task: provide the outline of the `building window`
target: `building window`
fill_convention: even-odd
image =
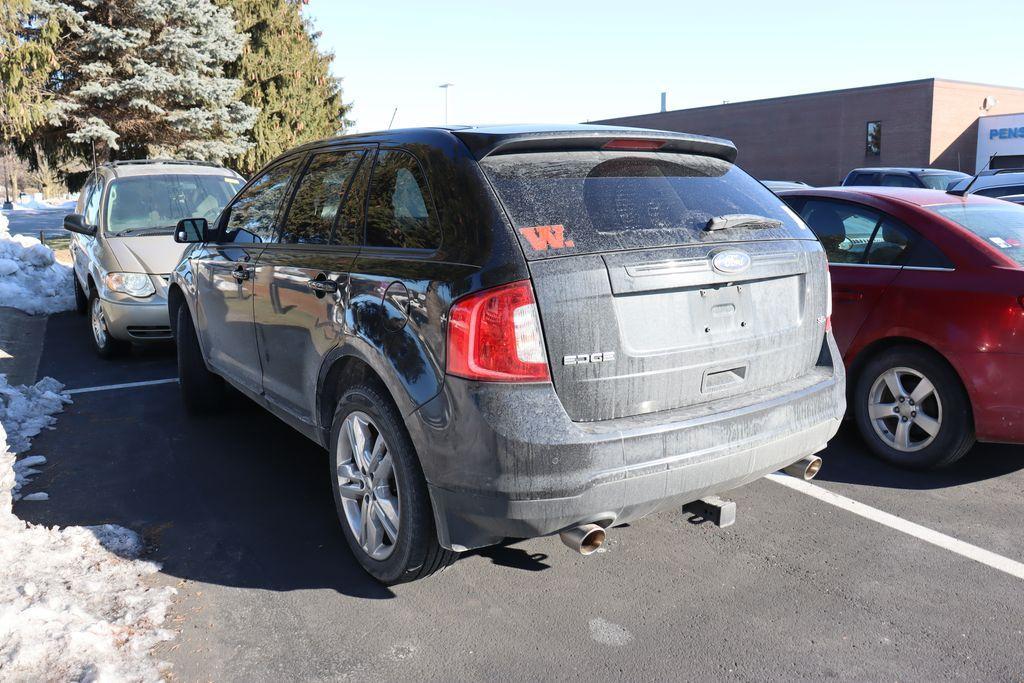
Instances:
[[[880,155],[881,145],[881,121],[873,121],[867,123],[866,132],[866,155],[876,156]]]

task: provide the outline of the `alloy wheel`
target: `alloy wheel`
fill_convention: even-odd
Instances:
[[[942,424],[942,403],[933,383],[920,371],[907,367],[896,367],[883,372],[874,382],[868,394],[868,416],[876,435],[889,447],[902,452],[916,452],[930,445],[938,435]]]
[[[102,348],[106,346],[108,339],[107,327],[100,299],[94,296],[90,310],[91,327],[97,347]]]
[[[353,536],[368,556],[378,561],[387,559],[393,552],[398,539],[401,511],[400,494],[391,456],[387,443],[374,421],[366,413],[355,411],[348,415],[342,425],[337,444],[337,483],[345,517]]]

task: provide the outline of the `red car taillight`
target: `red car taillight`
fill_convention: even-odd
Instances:
[[[535,382],[550,381],[550,375],[537,308],[530,281],[523,280],[468,295],[454,303],[449,314],[447,353],[447,372],[452,375],[480,381],[515,382]]]

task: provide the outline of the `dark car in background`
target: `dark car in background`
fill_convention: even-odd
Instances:
[[[925,168],[882,167],[878,168],[860,168],[850,171],[841,184],[843,186],[873,186],[919,188],[945,190],[953,184],[963,180],[970,180],[970,175],[956,171]]]
[[[205,413],[235,399],[221,391],[224,380],[328,450],[341,529],[360,564],[384,584],[427,576],[452,560],[457,552],[519,538],[561,533],[564,543],[581,552],[596,551],[609,527],[724,491],[801,460],[812,470],[821,462],[813,455],[835,434],[845,407],[844,369],[828,327],[827,265],[821,245],[780,199],[734,165],[736,147],[724,140],[650,130],[580,126],[411,129],[330,139],[289,151],[253,177],[213,224],[183,220],[176,238],[193,244],[172,276],[169,304],[178,342],[180,384],[187,408]]]
[[[962,197],[934,190],[883,188],[835,188],[786,192],[783,197],[820,238],[830,261],[834,305],[833,330],[849,372],[850,405],[861,435],[876,454],[895,464],[916,468],[948,465],[964,455],[976,441],[1024,443],[1024,207],[976,195]]]

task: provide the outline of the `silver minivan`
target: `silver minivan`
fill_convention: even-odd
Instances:
[[[65,217],[64,228],[73,233],[70,245],[75,274],[74,283],[77,311],[82,314],[88,313],[96,350],[102,358],[112,357],[132,344],[172,339],[166,304],[167,278],[181,257],[183,246],[173,240],[174,225],[183,217],[202,216],[213,222],[244,181],[237,173],[218,165],[201,162],[156,159],[114,162],[98,166],[90,175],[83,186],[75,213]]]

